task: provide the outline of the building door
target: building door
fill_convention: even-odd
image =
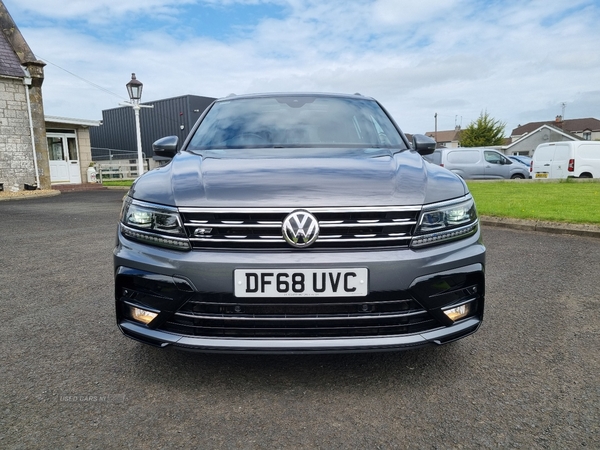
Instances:
[[[64,133],[47,133],[51,183],[60,184],[77,184],[81,183],[81,175],[78,150],[75,132],[71,133],[66,132]]]

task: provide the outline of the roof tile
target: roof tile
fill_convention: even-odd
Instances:
[[[21,66],[20,61],[12,47],[6,38],[4,33],[0,32],[0,75],[24,78],[25,74]]]
[[[547,125],[562,129],[563,131],[571,133],[582,132],[585,130],[594,131],[600,131],[600,120],[593,118],[582,118],[578,119],[572,119],[561,121],[557,121],[531,122],[513,129],[511,136],[520,136],[534,131],[544,125]]]

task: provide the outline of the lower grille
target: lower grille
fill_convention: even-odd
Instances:
[[[294,302],[289,299],[261,299],[240,303],[232,296],[224,295],[195,298],[189,301],[168,321],[161,326],[162,330],[184,335],[211,337],[268,337],[273,338],[298,337],[390,336],[417,333],[436,328],[440,326],[414,299],[392,293],[371,293],[368,297],[358,300],[354,298],[312,298]]]

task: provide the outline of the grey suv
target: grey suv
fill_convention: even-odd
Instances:
[[[154,154],[172,159],[167,165],[138,177],[124,201],[114,253],[117,325],[125,335],[149,344],[219,352],[274,352],[281,353],[391,350],[451,342],[475,332],[481,324],[484,308],[484,275],[485,253],[474,202],[464,181],[441,167],[425,162],[421,155],[433,152],[435,141],[417,134],[411,144],[378,101],[358,95],[306,94],[272,94],[227,97],[214,102],[203,114],[181,147],[173,136],[155,142]]]

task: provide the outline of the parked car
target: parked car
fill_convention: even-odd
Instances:
[[[528,169],[531,167],[531,163],[532,159],[530,157],[522,155],[509,155],[508,157],[512,160],[524,164]]]
[[[412,146],[378,101],[358,95],[300,94],[266,94],[229,97],[215,101],[202,115],[181,147],[174,135],[155,142],[154,154],[172,159],[169,164],[138,177],[124,201],[114,256],[116,314],[118,327],[128,337],[160,347],[170,346],[214,352],[274,352],[279,353],[395,350],[450,342],[476,332],[483,320],[485,285],[485,256],[475,204],[464,181],[447,170],[425,163],[421,156],[434,151],[435,141],[423,135],[414,135]]]
[[[536,179],[577,177],[582,178],[600,178],[600,142],[594,141],[566,141],[552,143],[540,144],[534,152],[532,160],[532,176]]]
[[[529,169],[524,167],[521,163],[514,162],[497,150],[481,147],[465,147],[463,148],[450,148],[436,149],[432,154],[423,156],[428,162],[442,166],[454,173],[465,179],[523,179],[530,178]]]

